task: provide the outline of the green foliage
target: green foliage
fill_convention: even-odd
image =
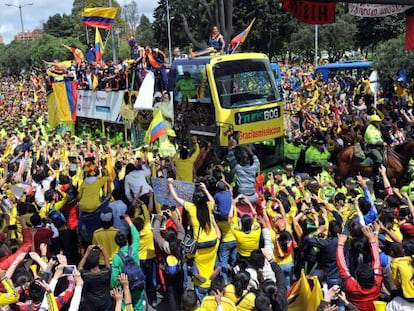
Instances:
[[[45,33],[56,37],[69,37],[73,35],[74,28],[75,24],[72,16],[70,15],[62,14],[64,15],[56,14],[54,15],[49,17],[49,18],[43,25],[43,29]]]
[[[74,45],[83,51],[87,48],[77,39],[69,37],[62,40],[59,38],[47,34],[43,34],[45,35],[40,36],[33,42],[32,47],[30,52],[32,64],[40,69],[43,65],[43,60],[48,61],[53,61],[54,59],[63,60],[72,60],[73,58],[72,54],[68,50],[61,46],[62,42],[67,45]]]
[[[154,41],[154,33],[152,27],[152,25],[148,18],[144,15],[142,15],[140,19],[140,23],[137,29],[138,30],[138,34],[136,38],[140,45],[143,46],[148,45],[152,46],[156,45]]]
[[[356,18],[357,31],[355,37],[356,45],[363,49],[374,48],[378,43],[383,42],[396,37],[401,34],[405,32],[405,19],[402,13],[399,15],[395,15],[383,17],[375,18]]]
[[[407,70],[408,77],[414,78],[414,51],[407,51],[403,50],[404,42],[404,35],[401,35],[396,38],[388,40],[378,44],[374,57],[373,66],[378,72],[380,79],[383,81],[389,77],[396,75],[399,70],[403,68]]]
[[[13,41],[3,49],[5,50],[0,53],[0,65],[3,71],[3,72],[7,72],[16,75],[20,73],[23,68],[28,69],[31,65],[31,50],[32,42]]]

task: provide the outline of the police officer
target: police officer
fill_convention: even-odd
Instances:
[[[308,169],[311,176],[315,176],[317,174],[321,172],[321,168],[327,163],[329,158],[330,158],[330,152],[325,148],[324,141],[322,140],[313,140],[312,145],[306,150],[305,155],[305,163],[309,165]]]
[[[296,168],[297,161],[299,160],[301,153],[304,148],[302,144],[302,140],[299,138],[295,138],[292,140],[289,139],[285,141],[284,148],[284,153],[285,163],[288,164],[292,164],[294,168],[295,166]]]
[[[364,137],[364,141],[368,150],[368,156],[373,160],[374,164],[374,172],[377,172],[380,165],[382,164],[383,160],[382,152],[383,152],[384,141],[380,130],[379,125],[381,121],[380,117],[377,115],[372,115],[368,118],[370,123],[365,131]]]

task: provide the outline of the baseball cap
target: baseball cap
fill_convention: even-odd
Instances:
[[[179,271],[180,267],[178,259],[174,256],[172,255],[168,255],[166,259],[166,263],[165,270],[168,274],[173,275],[177,273]]]
[[[288,164],[285,166],[285,170],[288,171],[292,171],[294,169],[292,164]]]

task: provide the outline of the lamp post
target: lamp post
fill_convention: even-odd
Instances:
[[[19,9],[20,17],[21,27],[22,31],[23,41],[25,38],[25,33],[23,19],[22,12],[22,8],[25,8],[23,7],[33,5],[33,3],[29,3],[21,5],[20,3],[18,6],[13,4],[7,3],[6,2],[5,6],[15,7]]]
[[[113,64],[117,64],[116,48],[115,45],[115,37],[113,27],[112,27],[110,31],[111,31],[112,47]],[[112,0],[109,0],[109,7],[112,7]]]
[[[171,27],[170,11],[169,2],[170,1],[166,0],[166,5],[167,23],[167,29],[168,39],[169,57],[169,62],[171,65],[172,59],[172,52]]]

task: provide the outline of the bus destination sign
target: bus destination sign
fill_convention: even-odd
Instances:
[[[257,122],[270,120],[273,119],[279,118],[281,115],[280,106],[279,106],[271,108],[251,111],[245,112],[239,112],[235,114],[235,123],[236,125],[240,125]]]

